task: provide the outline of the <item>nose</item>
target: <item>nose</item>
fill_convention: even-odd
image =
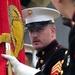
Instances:
[[[34,31],[36,32],[33,32],[33,36],[36,37],[38,36],[38,32]]]

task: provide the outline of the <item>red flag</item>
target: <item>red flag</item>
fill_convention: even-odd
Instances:
[[[25,57],[24,46],[23,39],[24,33],[24,29],[22,17],[22,14],[20,2],[19,0],[0,0],[0,54],[3,54],[4,53],[5,55],[6,51],[5,44],[6,42],[10,43],[11,47],[11,51],[12,53],[20,62],[25,63]],[[6,75],[6,60],[0,56],[0,74],[2,75]]]
[[[6,75],[6,60],[3,58],[2,58],[1,54],[5,54],[5,43],[3,42],[8,42],[10,38],[10,28],[9,24],[8,15],[7,5],[7,1],[5,0],[0,0],[0,75]]]
[[[11,47],[13,51],[14,52],[12,52],[14,56],[18,58],[18,60],[22,62],[23,63],[25,63],[25,57],[24,59],[25,55],[23,42],[24,30],[24,29],[22,17],[22,12],[20,2],[19,0],[8,0],[9,8],[9,19],[12,20],[11,25]]]

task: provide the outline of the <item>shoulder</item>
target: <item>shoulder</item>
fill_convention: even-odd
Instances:
[[[69,52],[66,52],[65,50],[65,54],[63,59],[62,66],[63,75],[67,75],[68,71],[69,73],[70,65],[70,57]]]

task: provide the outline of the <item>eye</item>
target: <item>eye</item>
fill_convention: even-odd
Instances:
[[[34,30],[30,29],[29,31],[30,33],[34,32]]]
[[[44,30],[43,26],[42,28],[30,29],[29,30],[30,33],[36,32],[39,33],[43,31]]]
[[[43,28],[40,28],[36,29],[36,32],[39,32],[43,31]]]

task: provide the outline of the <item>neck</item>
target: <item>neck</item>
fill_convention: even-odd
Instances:
[[[73,3],[69,2],[68,3],[64,5],[64,9],[63,12],[65,9],[66,17],[72,19],[72,17],[75,11],[75,5]]]
[[[75,11],[75,8],[74,7],[70,8],[72,7],[68,8],[67,12],[66,10],[67,15],[71,20]]]

